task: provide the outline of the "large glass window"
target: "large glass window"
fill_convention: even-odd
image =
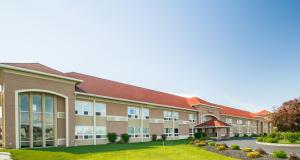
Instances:
[[[150,131],[149,130],[151,129],[147,128],[143,128],[143,137],[149,137]]]
[[[93,116],[93,104],[92,102],[80,101],[76,101],[75,106],[75,113],[76,115],[80,115]]]
[[[32,98],[32,102],[33,120],[33,147],[42,147],[43,143],[42,140],[42,96],[40,95],[33,95]]]
[[[106,116],[106,105],[102,103],[96,103],[95,106],[95,115],[98,116]]]
[[[166,134],[168,136],[172,136],[173,134],[173,128],[164,128],[164,134]]]
[[[45,95],[45,110],[44,115],[45,123],[44,121],[45,129],[45,134],[46,146],[53,146],[54,144],[54,100],[53,96],[51,96],[47,95],[46,97]]]
[[[29,124],[30,126],[29,115],[29,94],[20,94],[19,97],[20,116],[20,147],[22,148],[26,148],[30,147],[30,131]]]
[[[128,127],[128,135],[131,137],[140,137],[141,135],[141,129],[140,128]]]

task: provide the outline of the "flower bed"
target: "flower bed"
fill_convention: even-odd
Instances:
[[[257,142],[269,143],[284,144],[300,144],[300,133],[298,132],[275,132],[263,137],[259,137],[257,138]]]

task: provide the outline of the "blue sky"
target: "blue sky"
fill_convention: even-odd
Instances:
[[[191,1],[172,0],[126,1],[90,1],[61,0],[41,1],[24,1],[2,0],[0,4],[0,62],[39,62],[66,72],[75,71],[157,90],[188,96],[198,96],[209,101],[252,111],[257,111],[263,108],[271,109],[273,105],[278,105],[287,100],[299,97],[300,85],[300,2],[295,0],[278,1],[260,0],[211,0],[203,1],[199,0]]]

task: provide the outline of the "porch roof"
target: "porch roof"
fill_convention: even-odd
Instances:
[[[213,119],[212,119],[203,123],[196,125],[195,128],[225,128],[230,127],[230,125],[215,118]]]

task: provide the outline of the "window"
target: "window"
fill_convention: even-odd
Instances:
[[[179,136],[179,130],[180,129],[176,128],[174,130],[174,136]]]
[[[164,120],[172,120],[172,112],[168,111],[164,111]]]
[[[131,137],[140,137],[140,128],[128,127],[128,135]]]
[[[231,124],[232,124],[232,119],[230,118],[226,118],[226,123]]]
[[[164,134],[166,134],[168,136],[172,136],[173,134],[173,129],[171,128],[165,128],[164,130]]]
[[[21,148],[26,148],[30,147],[30,135],[29,137],[30,130],[29,123],[30,125],[29,116],[29,94],[21,94],[19,95],[19,99],[20,117],[20,144]]]
[[[179,120],[179,113],[177,112],[173,112],[173,118],[175,121]]]
[[[98,139],[101,138],[105,138],[106,136],[106,127],[104,126],[96,126],[95,129],[96,138]]]
[[[93,103],[91,102],[80,101],[76,101],[75,108],[75,113],[76,115],[80,115],[93,116]]]
[[[32,102],[33,120],[33,147],[42,147],[43,142],[42,135],[42,96],[37,94],[32,96]]]
[[[142,111],[142,115],[143,119],[149,119],[149,109],[143,108]]]
[[[149,134],[149,128],[143,128],[143,137],[149,137],[150,132]]]
[[[189,114],[189,121],[192,122],[196,122],[196,115],[194,114]]]
[[[237,120],[237,124],[242,124],[242,120]]]
[[[194,131],[191,127],[189,130],[189,136],[193,136],[194,132]]]
[[[106,104],[102,103],[95,103],[95,115],[98,116],[106,116]]]
[[[199,123],[203,123],[206,122],[206,116],[201,116],[200,118],[201,122]]]
[[[138,119],[140,114],[140,109],[135,107],[128,107],[128,116],[129,118]]]
[[[249,126],[252,124],[250,123],[252,122],[248,121],[245,123]]]
[[[83,140],[86,139],[93,139],[93,126],[76,126],[75,129],[75,139]]]

